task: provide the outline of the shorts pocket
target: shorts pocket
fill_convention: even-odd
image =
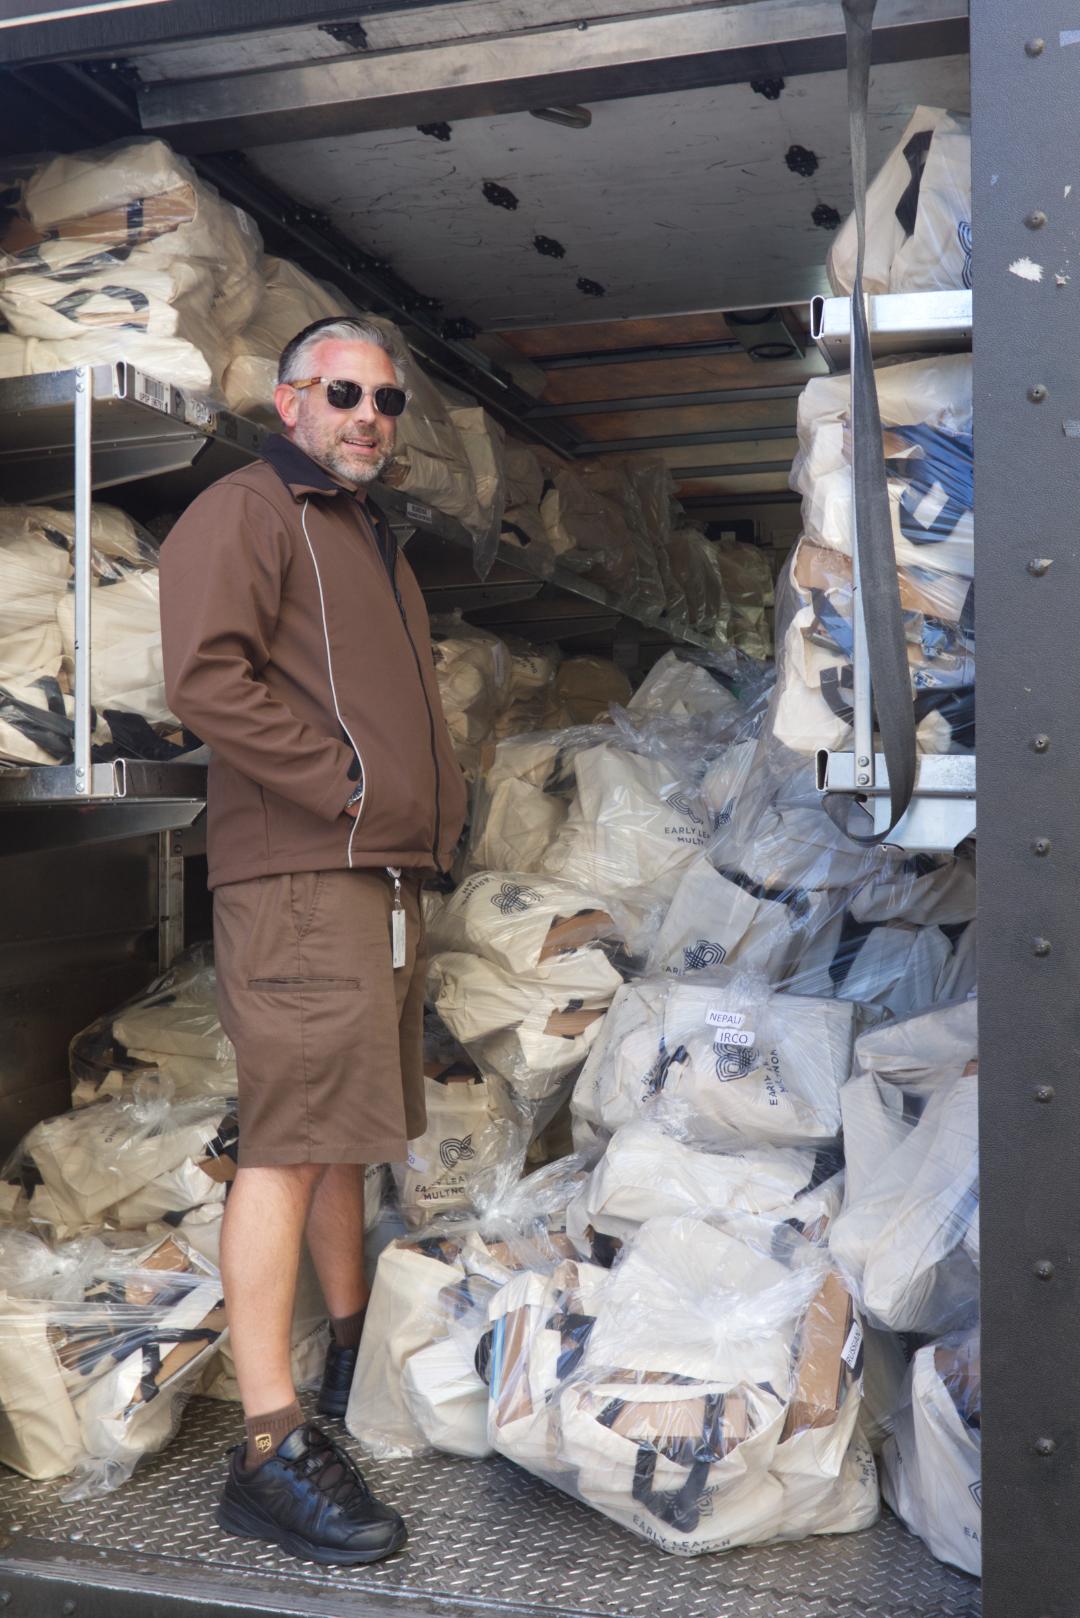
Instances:
[[[248,988],[265,992],[286,991],[305,989],[315,992],[328,991],[354,991],[360,988],[359,980],[355,978],[268,977],[248,979]]]

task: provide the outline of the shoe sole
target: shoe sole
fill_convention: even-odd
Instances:
[[[315,1544],[246,1508],[231,1502],[222,1502],[217,1508],[216,1521],[223,1532],[235,1537],[271,1542],[290,1555],[322,1565],[358,1566],[371,1564],[391,1556],[403,1547],[408,1539],[404,1526],[395,1531],[393,1538],[386,1546],[366,1551],[339,1550]]]

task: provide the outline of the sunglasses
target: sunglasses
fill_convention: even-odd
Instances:
[[[395,385],[380,385],[368,387],[353,381],[328,379],[322,376],[290,383],[298,391],[320,385],[325,386],[327,403],[334,409],[349,410],[356,408],[366,394],[372,401],[377,412],[388,417],[399,417],[403,412],[411,395],[407,390]]]

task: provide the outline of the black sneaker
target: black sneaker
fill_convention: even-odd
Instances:
[[[217,1511],[217,1524],[228,1534],[272,1542],[291,1555],[325,1565],[363,1565],[383,1559],[403,1547],[408,1536],[403,1520],[396,1512],[373,1497],[362,1476],[347,1454],[316,1426],[306,1424],[291,1431],[270,1459],[251,1472],[242,1467],[243,1444],[231,1451],[229,1473]]]
[[[326,1357],[323,1377],[316,1405],[318,1412],[324,1415],[345,1418],[352,1381],[358,1358],[358,1347],[340,1348],[331,1338]]]

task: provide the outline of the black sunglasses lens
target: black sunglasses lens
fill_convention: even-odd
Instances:
[[[388,385],[378,386],[374,391],[373,398],[376,409],[382,414],[389,417],[396,417],[401,415],[406,407],[407,395],[403,389]]]
[[[334,380],[326,383],[326,395],[328,404],[334,408],[344,410],[352,409],[359,403],[362,396],[362,389],[360,385],[352,381]]]

